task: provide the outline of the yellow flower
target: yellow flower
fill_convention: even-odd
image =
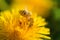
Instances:
[[[43,40],[43,39],[51,39],[49,36],[46,35],[50,35],[50,30],[48,28],[45,28],[45,25],[47,25],[47,23],[45,22],[45,19],[39,16],[37,16],[36,14],[31,14],[28,12],[24,10],[19,10],[18,12],[17,10],[7,11],[1,13],[1,16],[0,16],[0,26],[5,28],[1,28],[2,30],[0,31],[1,33],[3,32],[4,35],[4,32],[6,32],[7,39],[6,40]],[[1,32],[1,31],[3,31]]]

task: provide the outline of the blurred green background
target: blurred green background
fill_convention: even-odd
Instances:
[[[6,10],[8,7],[7,2],[6,4],[5,0],[0,0],[0,11]]]
[[[50,11],[50,15],[47,19],[46,17],[46,20],[49,24],[48,25],[51,30],[51,34],[52,40],[60,40],[60,0],[53,0],[54,6]],[[8,10],[10,5],[12,1],[13,0],[0,0],[0,12],[5,11],[3,10]]]
[[[0,11],[3,11],[9,9],[9,5],[11,4],[11,0],[0,0]]]

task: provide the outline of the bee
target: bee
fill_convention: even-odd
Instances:
[[[30,15],[30,13],[25,10],[20,10],[19,12],[22,16],[27,17],[31,16]]]
[[[20,10],[19,12],[22,16],[26,17],[27,21],[27,26],[28,24],[30,28],[33,24],[33,18],[31,18],[31,14],[25,10]]]

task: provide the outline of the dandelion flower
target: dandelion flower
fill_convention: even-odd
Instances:
[[[31,13],[24,11],[26,10],[21,10],[16,12],[16,9],[14,12],[14,9],[11,13],[11,11],[6,11],[1,13],[0,20],[0,26],[2,27],[0,31],[1,32],[0,35],[1,37],[1,34],[6,36],[6,39],[5,37],[3,38],[0,37],[1,40],[5,40],[3,39],[8,40],[43,40],[43,38],[46,39],[52,39],[48,36],[46,35],[50,35],[50,31],[49,28],[47,28],[44,26],[48,24],[45,22],[45,19],[39,16],[36,15],[38,14],[29,14]]]

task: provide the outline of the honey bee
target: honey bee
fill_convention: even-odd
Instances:
[[[25,10],[20,10],[19,12],[22,16],[26,17],[27,21],[28,24],[26,25],[29,25],[30,28],[33,24],[33,18],[31,18],[31,14]]]
[[[22,16],[27,17],[31,16],[30,15],[30,13],[25,10],[20,10],[19,12]]]

